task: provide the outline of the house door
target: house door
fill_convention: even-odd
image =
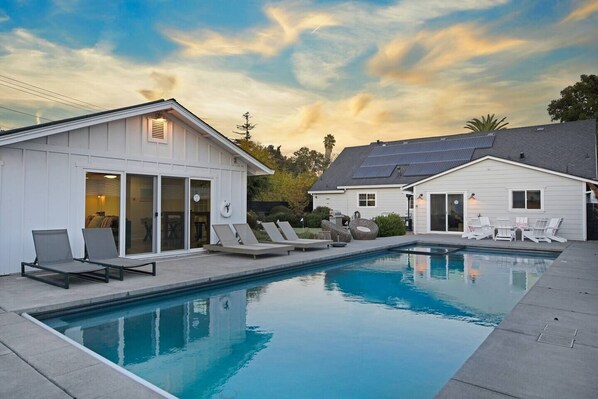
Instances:
[[[462,232],[464,227],[464,209],[463,204],[464,194],[455,194],[443,193],[441,194],[430,194],[429,212],[430,222],[430,231],[435,232]]]
[[[156,176],[128,174],[126,178],[126,188],[125,207],[126,211],[125,232],[125,252],[127,255],[134,254],[156,252],[156,225],[155,221],[156,203],[155,196]]]
[[[211,200],[210,196],[211,188],[211,181],[195,180],[191,179],[189,192],[190,196],[190,200],[189,213],[190,211],[189,226],[189,248],[200,248],[204,245],[210,243],[210,220]]]

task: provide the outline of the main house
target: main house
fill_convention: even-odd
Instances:
[[[559,234],[569,239],[586,240],[586,202],[591,186],[597,184],[596,137],[596,120],[516,128],[491,132],[473,133],[386,142],[377,141],[363,146],[345,148],[309,191],[313,198],[314,207],[326,206],[350,216],[370,218],[393,212],[411,220],[414,233],[462,233],[469,217],[511,218],[526,216],[532,224],[535,219],[557,217],[564,218]]]
[[[17,273],[21,261],[32,261],[35,257],[31,231],[37,229],[68,229],[74,256],[85,254],[81,228],[107,227],[112,229],[121,256],[141,256],[184,253],[200,250],[203,245],[213,241],[211,225],[215,223],[245,222],[247,176],[272,174],[272,171],[174,100],[157,101],[49,123],[0,132],[0,274]]]

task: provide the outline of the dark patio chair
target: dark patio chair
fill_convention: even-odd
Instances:
[[[66,229],[60,229],[56,230],[33,230],[32,232],[36,254],[36,258],[34,262],[21,262],[21,275],[32,279],[63,288],[69,289],[70,277],[74,277],[96,281],[109,283],[109,275],[107,267],[95,264],[86,263],[81,259],[77,259],[73,258],[67,231]],[[64,278],[63,283],[59,283],[50,279],[31,273],[24,272],[26,267],[35,268],[59,274]]]
[[[82,229],[87,251],[87,261],[91,263],[101,265],[118,271],[118,279],[122,281],[124,278],[124,270],[141,274],[156,275],[156,261],[149,261],[137,260],[119,257],[112,230],[107,228],[92,228],[90,229]],[[135,269],[140,267],[152,265],[152,270],[150,271]]]

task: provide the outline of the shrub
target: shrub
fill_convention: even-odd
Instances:
[[[379,216],[372,219],[379,227],[379,231],[378,236],[383,237],[405,235],[406,231],[404,222],[402,217],[394,213],[392,213],[386,216]]]
[[[287,221],[293,226],[297,226],[298,224],[299,218],[295,215],[292,213],[279,212],[277,213],[272,213],[265,218],[265,221],[270,222],[283,221]]]
[[[247,212],[247,222],[252,229],[256,230],[258,225],[257,222],[259,217],[258,216],[255,212],[250,210],[250,211]]]
[[[320,207],[316,207],[312,212],[313,213],[325,215],[325,216],[327,219],[331,211],[331,208],[323,206],[318,206]]]
[[[269,213],[270,215],[278,213],[286,213],[293,214],[292,210],[287,207],[283,205],[277,205],[271,208]]]
[[[328,217],[321,214],[315,213],[309,213],[304,216],[305,227],[314,228],[319,228],[321,224],[321,220],[326,220],[329,218]]]

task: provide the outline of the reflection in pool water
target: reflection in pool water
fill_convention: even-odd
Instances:
[[[345,262],[339,267],[209,291],[200,291],[49,319],[44,322],[117,364],[181,398],[265,398],[432,397],[479,345],[550,264],[551,258],[461,251],[447,256],[388,253]]]

